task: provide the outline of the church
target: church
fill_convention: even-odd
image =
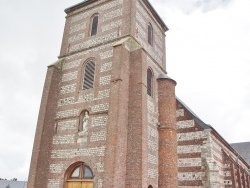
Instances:
[[[66,20],[60,54],[57,61],[48,66],[41,103],[35,137],[28,181],[28,188],[250,188],[250,182],[249,165],[214,128],[204,122],[182,101],[175,94],[176,81],[167,75],[166,62],[165,34],[168,28],[148,0],[85,0],[65,10]]]

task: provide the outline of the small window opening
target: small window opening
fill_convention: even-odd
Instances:
[[[85,66],[84,74],[83,83],[83,90],[84,90],[88,89],[93,88],[94,83],[95,69],[95,62],[92,60],[91,60],[87,62]]]
[[[149,68],[147,71],[147,94],[150,96],[152,96],[152,89],[153,91],[152,86],[152,77],[153,75],[151,70]]]
[[[95,15],[92,17],[91,28],[90,36],[93,36],[97,34],[98,25],[99,15]]]
[[[148,27],[148,42],[152,47],[153,43],[153,29],[151,24],[149,22]]]

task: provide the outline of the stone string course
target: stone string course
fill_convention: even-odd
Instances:
[[[72,149],[56,150],[52,150],[51,154],[51,158],[60,159],[70,159],[72,158],[81,156],[86,157],[102,157],[104,156],[105,148],[106,147],[102,146],[100,147],[88,148]]]

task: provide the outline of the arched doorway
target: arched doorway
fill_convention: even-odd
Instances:
[[[82,162],[80,162],[73,165],[67,170],[66,179],[66,184],[65,188],[93,188],[93,180],[94,176],[92,171],[91,168],[84,163]]]

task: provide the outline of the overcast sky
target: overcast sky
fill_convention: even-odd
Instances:
[[[170,76],[176,80],[178,84],[176,89],[177,95],[184,102],[206,123],[211,124],[229,143],[250,141],[250,131],[249,127],[250,107],[250,0],[149,0],[170,29],[166,34],[167,58],[167,70]],[[0,16],[0,118],[0,178],[18,178],[18,180],[27,180],[30,160],[42,91],[48,65],[56,61],[59,54],[65,19],[64,9],[72,5],[80,2],[80,0],[0,0],[1,7]]]

